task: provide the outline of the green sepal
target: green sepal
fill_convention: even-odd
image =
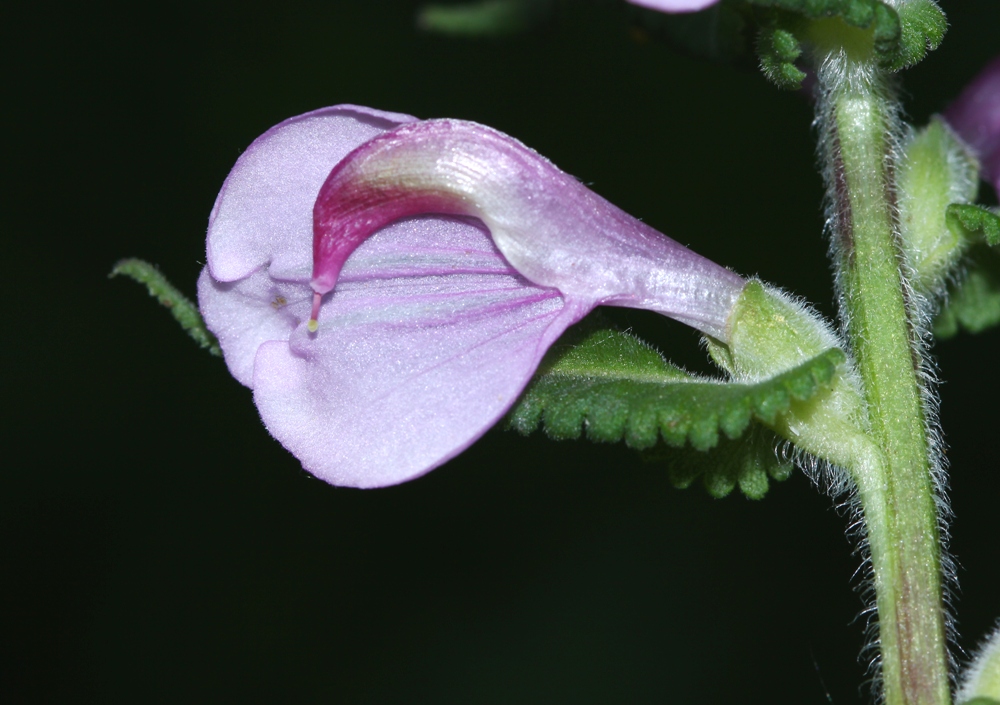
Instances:
[[[169,282],[166,278],[154,265],[139,259],[123,259],[116,263],[108,278],[124,275],[146,286],[150,295],[158,300],[161,305],[169,309],[174,318],[199,346],[214,355],[221,356],[222,352],[217,339],[208,329],[196,305]]]
[[[958,692],[956,700],[964,705],[997,705],[997,700],[1000,696],[1000,628],[998,626],[980,647],[960,678],[962,685]]]
[[[935,297],[942,293],[942,285],[952,273],[964,252],[974,240],[957,219],[964,211],[965,205],[974,200],[978,187],[978,163],[950,128],[939,118],[933,118],[927,126],[914,132],[905,140],[897,178],[897,187],[901,241],[912,274],[911,283],[920,292]],[[959,211],[949,215],[957,207]]]
[[[933,330],[935,336],[940,339],[951,338],[963,329],[971,333],[977,333],[1000,324],[1000,255],[984,245],[977,245],[970,249],[967,259],[967,274],[955,285],[951,286],[946,302],[934,321]]]
[[[981,238],[987,245],[994,246],[1000,244],[1000,215],[984,207],[968,204],[952,204],[947,207],[946,216],[949,227],[953,229],[961,229],[968,236],[972,238]]]
[[[555,0],[482,0],[458,5],[428,5],[421,8],[417,16],[417,26],[426,31],[457,36],[475,37],[511,35],[528,31],[537,27],[550,17],[555,7]]]
[[[605,442],[625,441],[630,448],[649,449],[662,439],[667,445],[680,448],[689,443],[693,449],[702,451],[717,447],[721,436],[737,440],[755,420],[771,425],[797,401],[808,400],[830,384],[845,356],[834,348],[780,375],[750,385],[696,377],[667,362],[656,350],[637,338],[614,329],[581,326],[551,349],[533,382],[508,416],[509,427],[528,435],[540,426],[554,439],[576,439],[585,433],[590,440]]]
[[[644,459],[650,462],[666,464],[671,484],[680,489],[687,488],[700,478],[704,487],[713,497],[720,498],[727,496],[737,487],[750,499],[762,499],[769,488],[770,480],[783,481],[791,476],[793,469],[792,463],[775,452],[782,442],[775,434],[757,424],[752,424],[747,433],[738,440],[722,438],[717,446],[709,452],[702,452],[689,447],[677,449],[661,444],[650,450],[642,452]]]

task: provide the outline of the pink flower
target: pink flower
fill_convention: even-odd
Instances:
[[[448,120],[418,122],[412,117],[341,105],[292,118],[264,133],[241,157],[226,181],[211,214],[207,240],[208,264],[199,281],[199,302],[207,323],[219,339],[232,375],[250,388],[267,429],[315,475],[336,485],[382,487],[417,477],[462,452],[506,413],[528,382],[546,350],[566,329],[599,304],[651,308],[725,340],[727,315],[746,282],[627,215],[514,139],[477,124]]]
[[[630,3],[651,9],[667,13],[679,13],[700,11],[712,5],[716,4],[719,0],[628,0]]]
[[[950,125],[971,148],[980,160],[982,177],[993,185],[1000,194],[1000,57],[997,57],[985,67],[963,91],[956,101],[945,111],[944,117]]]

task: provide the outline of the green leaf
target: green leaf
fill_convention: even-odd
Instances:
[[[752,384],[730,383],[719,380],[696,377],[668,363],[658,352],[630,334],[606,328],[579,327],[550,351],[537,376],[508,417],[510,426],[526,435],[540,426],[554,439],[575,439],[584,434],[593,441],[614,442],[624,439],[628,446],[641,450],[655,446],[660,439],[677,448],[689,443],[697,451],[717,447],[721,436],[737,440],[755,420],[770,425],[796,401],[807,400],[829,385],[845,355],[840,350],[830,350],[774,378]]]
[[[479,0],[481,1],[452,5],[427,5],[418,12],[417,23],[419,28],[427,31],[458,36],[474,37],[511,35],[534,29],[550,16],[555,6],[554,0]]]
[[[981,696],[963,702],[961,705],[1000,705],[1000,701],[987,697]]]
[[[986,208],[974,205],[956,203],[948,206],[946,216],[949,227],[953,228],[961,228],[970,237],[980,236],[988,245],[993,246],[1000,244],[1000,215]]]
[[[947,301],[934,322],[933,330],[936,337],[946,339],[955,336],[961,328],[971,333],[977,333],[1000,324],[1000,255],[982,244],[972,248],[969,253],[967,274],[958,284],[951,287]]]
[[[681,449],[669,448],[662,444],[642,455],[647,461],[665,463],[673,486],[683,489],[688,487],[699,478],[707,491],[716,498],[726,497],[737,486],[749,499],[761,499],[766,494],[771,480],[783,481],[790,477],[793,467],[791,463],[777,454],[776,450],[782,442],[775,434],[757,424],[752,424],[750,429],[740,440],[721,439],[717,447],[708,452],[698,451],[689,447]]]
[[[925,57],[927,52],[938,48],[947,30],[947,21],[945,15],[935,3],[930,0],[909,0],[898,9],[901,31],[898,45],[892,55],[886,55],[886,66],[892,70],[899,70],[919,63]]]
[[[794,34],[786,30],[778,28],[772,28],[761,32],[758,47],[762,70],[767,78],[780,88],[791,90],[796,90],[800,88],[806,74],[793,63],[798,59],[802,51],[798,41]]]
[[[115,264],[108,278],[124,275],[146,286],[150,295],[158,300],[161,305],[169,309],[174,318],[202,348],[217,356],[222,355],[217,339],[207,328],[197,306],[168,281],[165,277],[154,265],[139,259],[124,259]]]
[[[777,9],[809,20],[830,19],[839,19],[849,26],[862,29],[871,29],[876,48],[884,51],[894,49],[900,38],[900,19],[898,14],[884,3],[877,0],[745,0],[747,4],[762,8]]]
[[[800,43],[804,41],[824,47],[828,51],[835,46],[867,54],[895,54],[901,34],[899,14],[879,0],[744,0],[750,5],[759,8],[758,15],[761,29],[758,44],[758,51],[765,76],[781,88],[798,90],[806,74],[794,64],[802,50]]]
[[[879,0],[744,0],[748,5],[758,8],[758,21],[761,28],[758,44],[758,50],[765,75],[781,88],[799,88],[804,75],[794,63],[801,51],[798,44],[805,42],[825,52],[844,50],[862,60],[868,58],[875,59],[885,68],[895,71],[917,63],[940,44],[947,27],[945,16],[932,0],[911,0],[896,9]],[[795,43],[795,50],[788,45]]]

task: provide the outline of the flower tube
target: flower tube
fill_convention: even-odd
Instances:
[[[315,475],[338,486],[373,487],[395,484],[424,474],[464,450],[502,417],[524,389],[549,346],[570,326],[599,304],[654,309],[725,341],[727,318],[746,283],[741,277],[701,257],[617,209],[516,140],[483,126],[452,120],[425,121],[346,105],[291,118],[258,138],[236,164],[217,199],[207,234],[208,264],[199,280],[199,303],[208,326],[218,337],[232,375],[250,388],[267,429]]]

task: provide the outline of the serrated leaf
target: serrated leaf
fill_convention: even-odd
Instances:
[[[606,442],[625,441],[631,448],[649,449],[662,440],[672,446],[707,450],[717,446],[721,437],[736,439],[742,435],[754,420],[770,424],[790,408],[793,400],[805,401],[828,386],[845,357],[840,350],[830,350],[785,373],[758,383],[746,384],[696,377],[668,363],[660,354],[633,335],[605,328],[595,330],[583,328],[552,350],[536,378],[508,416],[509,426],[526,435],[541,426],[554,439],[575,439],[585,434],[591,440]]]
[[[794,64],[801,54],[801,49],[795,35],[786,30],[778,28],[772,28],[761,32],[758,47],[762,70],[767,78],[780,88],[791,90],[798,90],[807,75]]]
[[[793,467],[789,461],[779,456],[776,450],[781,443],[777,436],[761,426],[754,424],[749,432],[738,440],[722,439],[716,448],[707,453],[690,448],[679,449],[669,448],[661,444],[652,450],[644,452],[643,456],[647,461],[666,464],[671,483],[682,489],[687,488],[700,478],[705,488],[712,496],[719,498],[729,495],[737,486],[749,499],[761,499],[766,494],[771,480],[783,481],[790,477]]]
[[[930,0],[910,0],[898,9],[901,30],[898,45],[893,56],[888,56],[886,63],[891,70],[899,70],[919,63],[925,57],[927,52],[938,48],[947,30],[947,21],[943,12]]]
[[[986,208],[974,205],[957,203],[947,206],[946,217],[950,228],[961,227],[967,236],[980,237],[989,245],[994,246],[1000,244],[1000,215]]]
[[[851,26],[863,29],[873,29],[876,47],[891,48],[898,42],[900,31],[899,17],[895,11],[879,0],[745,0],[747,4],[763,8],[779,9],[811,20],[822,19],[839,18]]]
[[[798,54],[788,49],[788,35],[797,42],[802,38],[811,37],[810,41],[824,36],[823,46],[832,41],[834,47],[855,46],[863,51],[873,52],[882,66],[895,71],[917,63],[940,44],[947,27],[945,16],[932,0],[911,0],[897,9],[880,0],[743,0],[748,4],[762,9],[758,51],[765,74],[781,88],[798,88],[801,84],[801,70],[793,64]],[[844,32],[843,25],[866,33]],[[831,20],[841,20],[840,31]]]
[[[554,0],[482,0],[456,5],[427,5],[419,10],[416,23],[421,30],[458,36],[475,37],[512,35],[533,29],[543,23],[551,14],[554,9]]]
[[[806,74],[793,63],[801,52],[800,39],[811,35],[816,28],[824,27],[828,30],[835,26],[830,20],[839,20],[849,27],[870,32],[868,40],[878,54],[896,51],[901,33],[899,17],[894,10],[878,0],[744,0],[747,4],[760,8],[759,17],[761,28],[758,43],[758,53],[766,77],[781,88],[799,89]],[[839,41],[842,37],[835,33]]]
[[[969,254],[967,274],[957,285],[950,287],[948,299],[935,321],[933,327],[935,336],[940,339],[945,339],[955,336],[961,328],[971,333],[977,333],[1000,324],[1000,255],[982,244],[971,249]]]

